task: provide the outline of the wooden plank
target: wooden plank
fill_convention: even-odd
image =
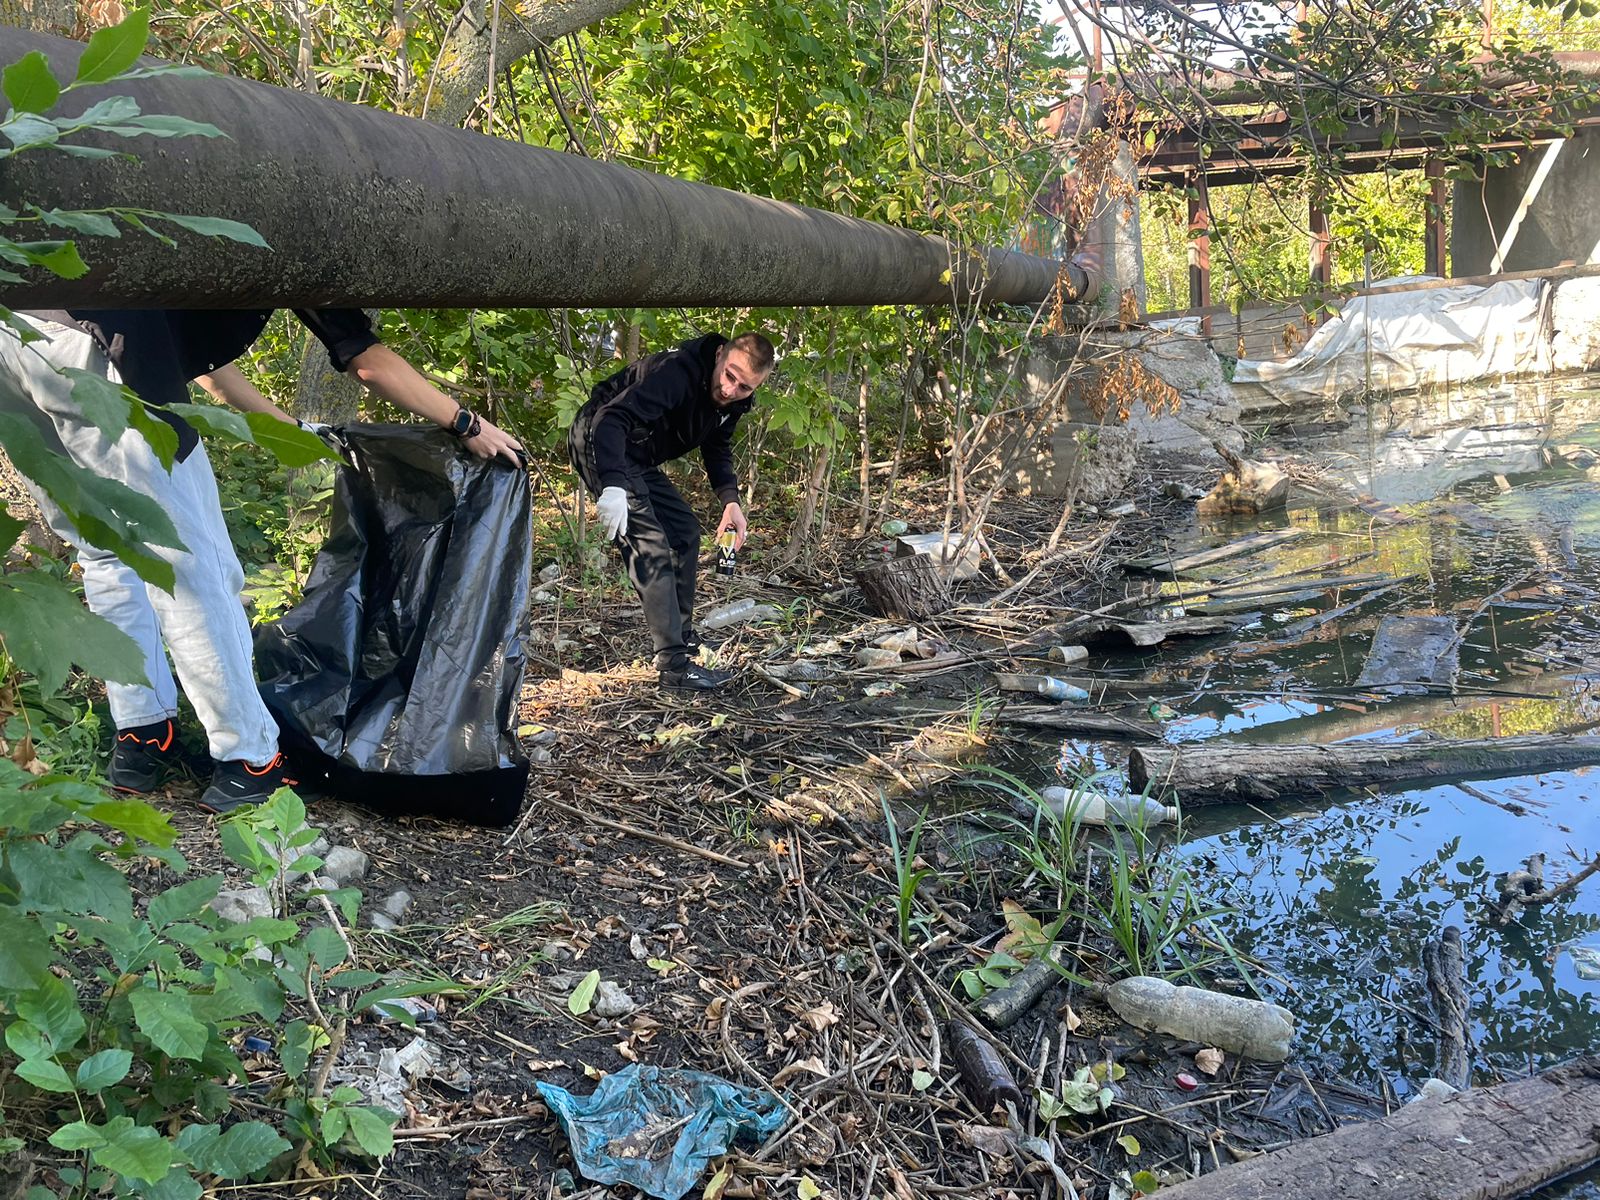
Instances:
[[[1180,573],[1197,569],[1246,554],[1253,554],[1279,546],[1304,536],[1306,531],[1297,527],[1251,535],[1224,545],[1174,558],[1169,555],[1150,555],[1123,561],[1122,566],[1126,569],[1154,572]]]
[[[1367,658],[1354,686],[1358,688],[1382,688],[1401,692],[1418,690],[1414,685],[1447,685],[1453,682],[1458,671],[1459,637],[1454,619],[1443,616],[1385,616],[1380,622]]]
[[[1600,1159],[1600,1058],[1589,1057],[1526,1079],[1407,1105],[1385,1119],[1353,1125],[1161,1190],[1162,1200],[1363,1200],[1385,1196],[1419,1200],[1495,1200],[1517,1196]]]
[[[1161,741],[1164,733],[1157,724],[1111,715],[1086,713],[1060,708],[1020,708],[1007,705],[995,719],[1001,725],[1028,727],[1084,736],[1155,742]]]

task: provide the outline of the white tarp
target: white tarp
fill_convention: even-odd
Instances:
[[[1548,326],[1549,281],[1537,279],[1353,297],[1344,303],[1341,313],[1322,324],[1297,354],[1286,361],[1239,360],[1233,378],[1237,396],[1247,408],[1267,403],[1300,404],[1333,401],[1352,393],[1400,391],[1494,377],[1550,371],[1550,332]],[[1381,281],[1376,287],[1393,286],[1429,278],[1414,276]]]

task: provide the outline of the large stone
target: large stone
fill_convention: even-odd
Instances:
[[[350,886],[364,878],[369,868],[369,859],[365,853],[349,846],[334,846],[329,851],[325,859],[322,873],[333,881],[340,887]]]
[[[226,921],[241,923],[255,918],[270,917],[274,914],[274,904],[270,893],[260,886],[235,889],[222,889],[209,905],[217,915]]]

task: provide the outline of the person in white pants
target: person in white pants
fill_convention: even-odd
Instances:
[[[170,517],[184,549],[149,548],[174,567],[172,592],[144,583],[121,559],[89,542],[39,487],[28,485],[53,531],[77,548],[88,606],[134,639],[143,655],[147,684],[107,683],[108,703],[117,732],[107,778],[118,789],[138,793],[153,791],[176,761],[177,686],[180,681],[205,731],[215,771],[200,805],[211,812],[229,812],[299,782],[279,751],[278,730],[255,685],[250,625],[240,599],[245,577],[228,535],[209,459],[191,427],[159,406],[187,399],[190,378],[233,407],[293,421],[249,383],[230,361],[251,344],[271,311],[211,313],[156,310],[98,311],[23,315],[42,338],[26,344],[11,329],[0,331],[0,411],[29,418],[48,446],[85,469],[153,498]],[[517,460],[523,449],[515,439],[447,398],[378,340],[360,310],[314,310],[295,314],[324,342],[335,368],[349,370],[386,400],[450,429],[478,457]],[[169,473],[143,436],[132,428],[110,439],[85,417],[73,399],[68,368],[90,371],[129,386],[179,433],[179,452]]]

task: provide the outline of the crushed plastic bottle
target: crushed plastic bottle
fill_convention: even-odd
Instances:
[[[1143,796],[1108,796],[1092,789],[1052,786],[1042,789],[1040,795],[1042,800],[1059,818],[1072,811],[1080,823],[1095,825],[1157,824],[1175,822],[1179,816],[1179,810]]]
[[[1086,647],[1079,645],[1058,645],[1050,648],[1047,655],[1051,661],[1062,664],[1076,663],[1087,659],[1089,653]]]
[[[770,605],[758,604],[754,599],[743,599],[718,607],[697,621],[698,627],[702,629],[718,629],[737,624],[777,619],[782,616],[780,610]]]
[[[1169,983],[1153,977],[1137,976],[1117,981],[1106,989],[1106,1000],[1121,1019],[1138,1028],[1162,1032],[1181,1039],[1199,1042],[1264,1062],[1278,1062],[1286,1059],[1295,1030],[1295,1017],[1287,1009],[1267,1002]]]

